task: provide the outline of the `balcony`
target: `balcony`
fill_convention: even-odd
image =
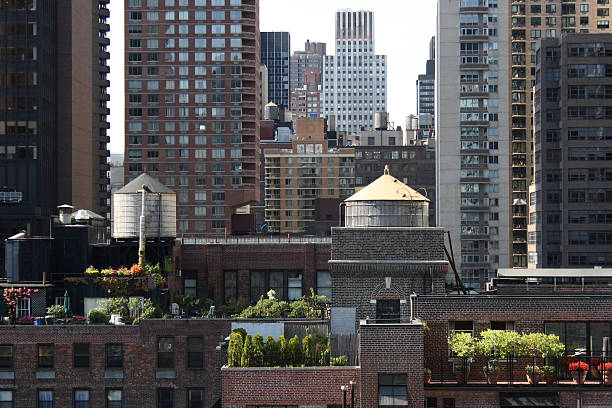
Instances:
[[[424,356],[424,366],[432,371],[432,377],[426,387],[445,386],[463,387],[467,386],[494,387],[522,387],[531,386],[535,390],[541,391],[547,387],[571,387],[578,391],[582,388],[612,387],[612,371],[604,371],[600,368],[608,368],[608,364],[612,364],[612,356],[605,357],[601,355],[554,358],[546,358],[517,357],[506,360],[496,360],[480,357],[471,361],[468,357]],[[578,371],[584,378],[580,385],[580,375],[576,375],[568,369],[571,363],[573,368],[579,361],[589,366],[587,371]],[[537,367],[545,367],[546,376],[539,370],[526,368],[534,366],[534,360]],[[497,373],[492,370],[487,372],[486,368],[491,366],[497,367]]]

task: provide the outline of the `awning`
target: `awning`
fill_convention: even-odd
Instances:
[[[516,392],[511,393],[503,392],[500,395],[500,408],[519,407],[559,407],[559,397],[558,393],[552,393]]]

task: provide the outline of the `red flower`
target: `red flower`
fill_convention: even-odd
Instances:
[[[586,371],[589,369],[589,365],[587,363],[580,361],[576,361],[569,364],[569,371]]]
[[[598,367],[599,370],[602,371],[612,371],[612,362],[607,362],[609,363],[601,363]]]

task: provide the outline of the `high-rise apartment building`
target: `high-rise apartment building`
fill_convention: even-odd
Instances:
[[[435,71],[435,37],[432,37],[430,41],[429,48],[430,53],[429,58],[426,63],[426,73],[418,76],[416,83],[417,95],[417,116],[424,113],[434,115],[434,93]]]
[[[268,100],[276,104],[283,109],[289,109],[290,105],[290,78],[291,74],[290,59],[290,53],[291,49],[289,32],[261,32],[261,64],[266,66],[268,71]]]
[[[293,125],[295,129],[297,117],[318,117],[322,115],[323,64],[326,53],[326,44],[318,42],[311,42],[307,40],[303,51],[295,51],[291,57],[291,82],[290,86],[291,94],[291,108]]]
[[[107,131],[109,127],[107,102],[110,98],[106,91],[110,83],[107,79],[109,54],[106,50],[109,40],[106,35],[110,28],[106,21],[110,11],[106,8],[109,0],[84,1],[68,0],[9,0],[0,3],[0,48],[0,198],[0,238],[26,229],[33,234],[48,233],[49,215],[56,214],[58,205],[68,204],[107,216],[110,210],[109,194]]]
[[[567,32],[600,32],[609,30],[608,8],[603,0],[573,2],[556,0],[543,3],[527,3],[522,0],[513,0],[509,8],[496,0],[463,0],[457,3],[439,2],[436,54],[436,100],[438,188],[438,210],[438,225],[451,230],[457,263],[466,282],[479,288],[498,267],[527,267],[527,243],[528,187],[533,180],[532,151],[533,134],[532,115],[532,87],[535,82],[535,51],[539,38],[553,38]]]
[[[354,193],[354,164],[355,150],[351,148],[330,149],[324,135],[325,127],[325,118],[298,118],[297,123],[297,136],[292,142],[292,149],[265,149],[265,218],[268,223],[270,232],[293,233],[303,233],[308,231],[317,218],[317,209],[331,205],[336,212],[341,200]]]
[[[290,89],[292,93],[294,89],[303,88],[305,75],[312,73],[322,75],[325,55],[326,55],[326,43],[318,42],[311,42],[307,40],[304,46],[304,50],[295,51],[291,56],[290,63],[291,67]],[[321,76],[320,84],[322,85],[322,78]]]
[[[536,77],[534,105],[535,112],[534,183],[530,188],[530,207],[528,232],[529,266],[546,268],[609,267],[612,263],[612,229],[612,169],[609,165],[612,159],[612,34],[567,34],[560,38],[542,39],[536,54]]]
[[[327,117],[336,116],[336,130],[350,133],[358,131],[362,126],[368,129],[374,129],[374,114],[378,111],[387,111],[387,85],[386,76],[387,70],[386,55],[375,55],[374,26],[374,13],[370,11],[359,11],[344,10],[336,12],[335,20],[335,33],[334,56],[329,55],[325,57],[323,80],[323,112]]]
[[[258,200],[259,108],[259,66],[258,0],[126,0],[125,72],[126,106],[125,172],[127,183],[142,172],[147,172],[177,193],[177,233],[189,236],[216,235],[231,231],[231,221],[237,206]]]

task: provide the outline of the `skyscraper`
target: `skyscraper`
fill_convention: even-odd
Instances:
[[[612,169],[607,165],[612,159],[612,80],[607,72],[612,65],[612,34],[567,34],[560,38],[542,39],[536,58],[537,63],[534,107],[535,111],[534,182],[530,187],[530,207],[528,231],[529,266],[546,268],[609,267],[612,263],[612,233],[609,226],[612,221]]]
[[[50,215],[57,213],[56,206],[66,203],[78,208],[85,208],[106,216],[109,211],[107,130],[110,126],[107,120],[109,96],[106,91],[109,84],[107,79],[109,54],[106,50],[109,40],[106,35],[110,28],[106,21],[110,11],[105,7],[109,0],[90,1],[62,0],[22,0],[18,1],[3,1],[0,5],[1,30],[0,101],[0,233],[5,236],[26,228],[33,234],[47,233]]]
[[[290,77],[291,73],[290,60],[290,53],[291,49],[289,32],[261,32],[261,64],[266,66],[268,70],[268,100],[275,103],[282,108],[289,109],[290,105]]]
[[[290,62],[291,74],[290,89],[292,93],[296,89],[303,87],[305,75],[312,73],[319,75],[321,75],[323,71],[324,60],[326,53],[326,44],[319,42],[311,42],[307,40],[304,46],[304,50],[295,51],[291,56]],[[322,76],[320,83],[322,86]]]
[[[179,234],[189,236],[217,235],[231,232],[231,220],[238,206],[258,200],[259,102],[259,65],[258,0],[149,0],[126,0],[126,126],[125,163],[126,183],[144,171],[155,177],[177,193],[177,230]]]
[[[430,47],[429,45],[430,53],[429,58],[426,63],[426,73],[418,76],[416,83],[417,95],[417,116],[423,113],[428,113],[434,116],[434,93],[435,71],[435,37],[432,37],[430,41]]]
[[[374,40],[374,16],[372,11],[359,11],[343,10],[336,12],[334,56],[325,56],[323,96],[323,112],[328,117],[332,115],[336,117],[336,126],[338,131],[357,132],[362,125],[367,129],[374,129],[374,114],[378,111],[386,111],[387,103],[386,74],[386,55],[375,55]]]
[[[578,3],[555,0],[540,4],[526,4],[521,0],[512,1],[511,8],[497,6],[503,3],[496,0],[463,0],[459,2],[439,2],[436,53],[436,71],[437,173],[438,225],[451,230],[457,264],[466,282],[480,288],[498,267],[527,267],[528,188],[533,178],[533,146],[532,87],[536,82],[535,53],[538,38],[553,38],[567,32],[609,32],[608,8],[601,0],[591,0]]]

